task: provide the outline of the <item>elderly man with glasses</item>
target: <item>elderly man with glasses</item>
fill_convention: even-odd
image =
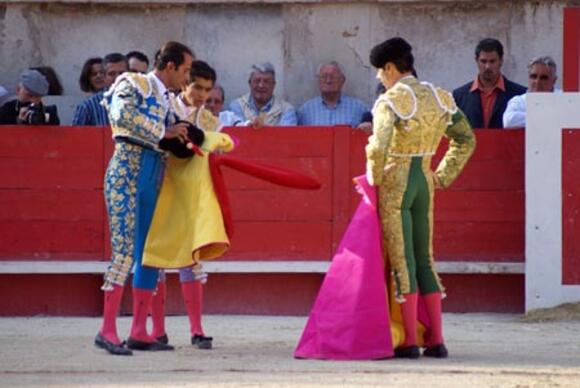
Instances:
[[[364,114],[369,111],[368,106],[362,101],[356,98],[348,96],[342,94],[342,90],[346,80],[346,78],[340,64],[335,61],[320,64],[317,74],[318,84],[320,92],[320,96],[307,101],[298,109],[298,119],[299,125],[348,125],[355,127],[361,123]]]
[[[545,92],[543,93],[560,92],[554,87],[557,80],[556,72],[557,70],[555,62],[550,56],[543,56],[532,59],[528,66],[528,88],[527,93],[516,96],[509,100],[503,116],[503,122],[504,128],[514,128],[525,127],[526,123],[526,97],[528,93]]]
[[[250,122],[252,126],[256,127],[267,126],[293,126],[297,124],[297,118],[295,108],[290,104],[281,98],[274,96],[274,90],[276,83],[274,66],[270,63],[265,63],[252,65],[249,80],[250,92],[233,101],[230,105],[229,110],[233,112],[239,117]]]

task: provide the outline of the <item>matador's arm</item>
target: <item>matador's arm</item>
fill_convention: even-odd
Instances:
[[[452,117],[452,122],[446,130],[445,135],[449,140],[449,147],[443,158],[436,169],[435,174],[439,182],[443,188],[448,188],[461,172],[474,151],[476,144],[476,140],[475,135],[465,115],[459,109]]]
[[[389,106],[386,101],[380,101],[375,107],[373,111],[373,133],[369,138],[366,148],[366,174],[368,182],[372,185],[376,186],[380,185],[383,177],[383,173],[388,152],[388,147],[391,141],[394,129],[394,125],[397,117]]]

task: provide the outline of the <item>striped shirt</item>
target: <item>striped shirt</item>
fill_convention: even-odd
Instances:
[[[356,98],[342,95],[338,103],[335,107],[329,107],[320,96],[307,101],[298,109],[298,125],[310,125],[314,126],[321,125],[349,125],[355,128],[361,121],[364,113],[370,110],[364,102]]]
[[[76,108],[72,124],[76,126],[109,126],[109,121],[107,111],[101,104],[104,94],[104,90],[97,93],[81,102]]]

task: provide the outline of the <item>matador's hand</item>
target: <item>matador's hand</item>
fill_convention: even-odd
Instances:
[[[431,173],[435,189],[442,189],[444,188],[436,174],[433,172]]]
[[[368,133],[372,133],[372,123],[368,122],[361,122],[356,128],[363,131]]]
[[[167,128],[166,129],[164,138],[170,139],[173,138],[177,138],[183,143],[185,143],[188,139],[188,133],[187,124],[185,123],[179,123],[175,125]]]

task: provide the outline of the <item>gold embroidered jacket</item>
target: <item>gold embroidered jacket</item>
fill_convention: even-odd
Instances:
[[[429,157],[434,154],[443,136],[448,137],[450,141],[448,150],[436,169],[435,174],[443,187],[448,187],[456,178],[475,149],[475,136],[465,116],[458,109],[450,93],[429,83],[419,81],[415,78],[410,76],[402,79],[385,93],[378,98],[373,109],[373,133],[366,148],[367,162],[367,178],[372,185],[379,186],[383,179],[384,172],[397,163],[397,159],[403,157],[422,156]]]
[[[149,79],[147,75],[135,73],[123,73],[105,94],[103,105],[107,108],[113,137],[121,136],[131,138],[139,143],[143,143],[157,150],[159,140],[163,137],[166,125],[171,125],[175,120],[174,115],[170,113],[170,103],[165,104],[165,99],[160,93],[156,84]]]

